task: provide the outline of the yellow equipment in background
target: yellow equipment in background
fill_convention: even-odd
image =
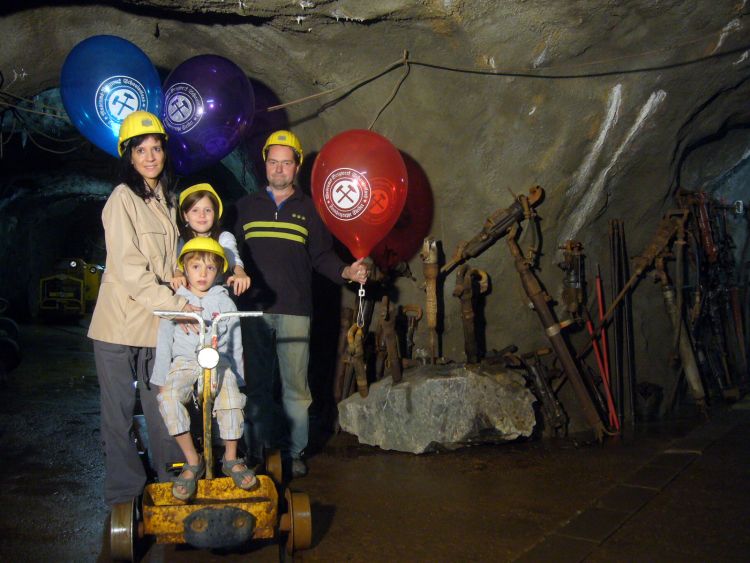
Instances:
[[[79,258],[66,258],[55,263],[52,273],[40,279],[39,298],[39,315],[54,314],[62,316],[83,316],[92,309],[96,301],[104,268],[96,264],[90,264]]]

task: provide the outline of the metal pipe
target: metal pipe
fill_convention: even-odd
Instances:
[[[594,335],[594,328],[588,309],[584,309],[586,320],[586,327],[593,340],[592,341],[593,349],[599,372],[604,383],[607,411],[609,415],[610,424],[611,423],[618,418],[613,415],[616,411],[609,385],[607,382],[605,367],[604,363],[598,342]],[[619,423],[616,427],[619,429]]]
[[[665,279],[662,285],[662,291],[665,305],[675,332],[679,332],[679,352],[681,361],[692,397],[701,410],[705,410],[705,395],[693,349],[688,332],[681,314],[676,305],[675,288]],[[670,406],[672,401],[667,401]]]
[[[612,364],[612,391],[618,419],[622,421],[623,409],[623,358],[622,354],[623,340],[623,310],[621,306],[616,310],[612,324],[614,360]],[[611,296],[618,295],[622,282],[621,275],[622,271],[621,264],[621,257],[619,251],[619,220],[610,220],[609,225],[610,263],[610,280]]]
[[[603,367],[603,373],[602,373],[606,397],[608,402],[609,418],[610,424],[619,431],[620,427],[620,423],[611,393],[611,384],[608,349],[608,345],[606,328],[602,324],[602,329],[600,333],[601,341],[601,359]],[[597,269],[596,282],[596,291],[600,324],[605,310],[603,285],[600,273]]]
[[[632,298],[629,294],[624,297],[623,314],[623,324],[624,362],[627,367],[627,376],[623,390],[624,396],[623,403],[627,402],[628,409],[626,418],[632,426],[635,422],[635,398],[636,378],[633,333]],[[619,220],[619,247],[620,263],[622,270],[622,280],[628,279],[630,274],[625,235],[624,222]]]

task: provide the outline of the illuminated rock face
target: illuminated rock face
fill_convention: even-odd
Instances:
[[[372,385],[366,398],[354,394],[339,404],[339,422],[343,430],[358,436],[360,443],[378,446],[385,449],[419,454],[441,449],[450,449],[470,444],[508,441],[530,436],[535,426],[534,397],[526,387],[521,376],[504,372],[493,374],[462,368],[447,368],[424,366],[411,373],[407,372],[403,381],[394,386],[388,377]]]

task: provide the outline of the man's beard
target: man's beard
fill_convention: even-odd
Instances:
[[[269,181],[269,186],[274,189],[281,190],[285,189],[292,186],[292,184],[287,182],[286,179],[278,178],[270,178]]]

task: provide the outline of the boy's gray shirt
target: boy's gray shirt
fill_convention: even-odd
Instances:
[[[154,368],[149,382],[160,386],[164,385],[173,360],[181,358],[197,361],[197,351],[199,343],[199,336],[191,331],[186,334],[173,320],[161,319],[158,332]],[[220,354],[220,364],[227,364],[236,377],[238,386],[244,386],[244,370],[242,357],[243,351],[242,347],[241,328],[239,318],[231,318],[220,322],[218,329],[218,350]],[[190,304],[202,308],[201,314],[205,321],[207,328],[211,326],[213,315],[220,312],[237,311],[236,306],[229,296],[227,289],[221,286],[214,285],[203,298],[197,296],[185,287],[179,287],[175,294],[187,298]],[[206,337],[206,343],[210,338],[210,333]]]

